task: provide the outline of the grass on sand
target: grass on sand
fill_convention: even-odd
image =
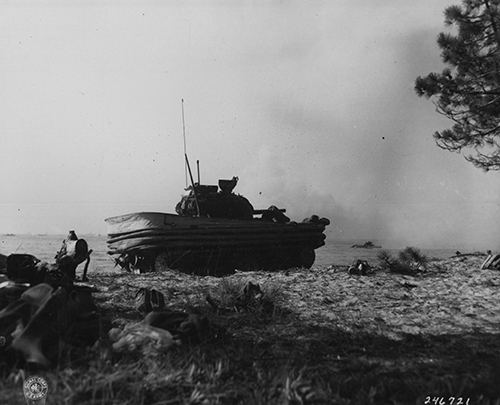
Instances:
[[[500,271],[479,269],[481,257],[465,256],[438,262],[430,262],[426,273],[413,277],[382,271],[366,276],[350,276],[344,267],[301,269],[269,274],[264,272],[240,273],[224,278],[198,277],[172,272],[156,274],[132,275],[90,274],[90,281],[99,290],[94,296],[103,314],[116,327],[141,320],[142,316],[135,310],[134,294],[141,287],[155,288],[163,293],[170,308],[202,314],[208,318],[212,327],[202,344],[181,345],[147,354],[113,352],[106,335],[93,347],[82,352],[64,351],[59,367],[48,371],[18,370],[6,372],[0,383],[0,396],[6,404],[24,403],[21,386],[24,378],[34,372],[48,380],[49,389],[48,404],[305,404],[424,404],[428,397],[456,398],[469,399],[469,403],[500,404],[500,293]],[[262,288],[261,300],[241,300],[240,291],[249,280]],[[206,301],[208,294],[218,303],[218,309]]]

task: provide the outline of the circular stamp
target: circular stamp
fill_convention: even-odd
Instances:
[[[24,395],[26,400],[33,401],[38,401],[43,400],[46,398],[48,390],[48,385],[45,379],[37,376],[33,376],[28,378],[24,381],[23,388]]]

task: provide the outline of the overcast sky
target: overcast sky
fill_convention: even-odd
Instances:
[[[437,148],[431,135],[451,124],[435,112],[432,103],[416,96],[413,89],[416,76],[443,69],[435,39],[444,28],[443,9],[457,0],[331,0],[327,1],[171,1],[167,2],[45,1],[32,2],[0,1],[0,142],[0,180],[3,189],[0,202],[0,233],[66,233],[69,228],[81,233],[105,233],[104,217],[137,211],[173,212],[185,185],[183,158],[181,98],[185,100],[187,148],[193,166],[200,159],[202,183],[216,184],[217,179],[239,176],[238,192],[248,197],[257,209],[277,204],[296,220],[314,213],[331,218],[329,238],[386,239],[393,245],[499,247],[500,193],[499,173],[483,173],[459,156]]]

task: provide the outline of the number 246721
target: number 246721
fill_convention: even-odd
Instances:
[[[470,405],[470,398],[458,397],[435,397],[427,396],[424,401],[424,405]]]

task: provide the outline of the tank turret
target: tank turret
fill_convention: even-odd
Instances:
[[[252,219],[254,211],[252,204],[244,197],[232,192],[238,181],[238,177],[234,177],[230,180],[220,179],[218,182],[218,186],[214,185],[203,185],[196,183],[192,186],[188,187],[189,193],[182,197],[181,201],[176,205],[176,211],[179,216],[198,216],[197,205],[199,209],[199,215],[202,217],[219,218],[236,219]]]

